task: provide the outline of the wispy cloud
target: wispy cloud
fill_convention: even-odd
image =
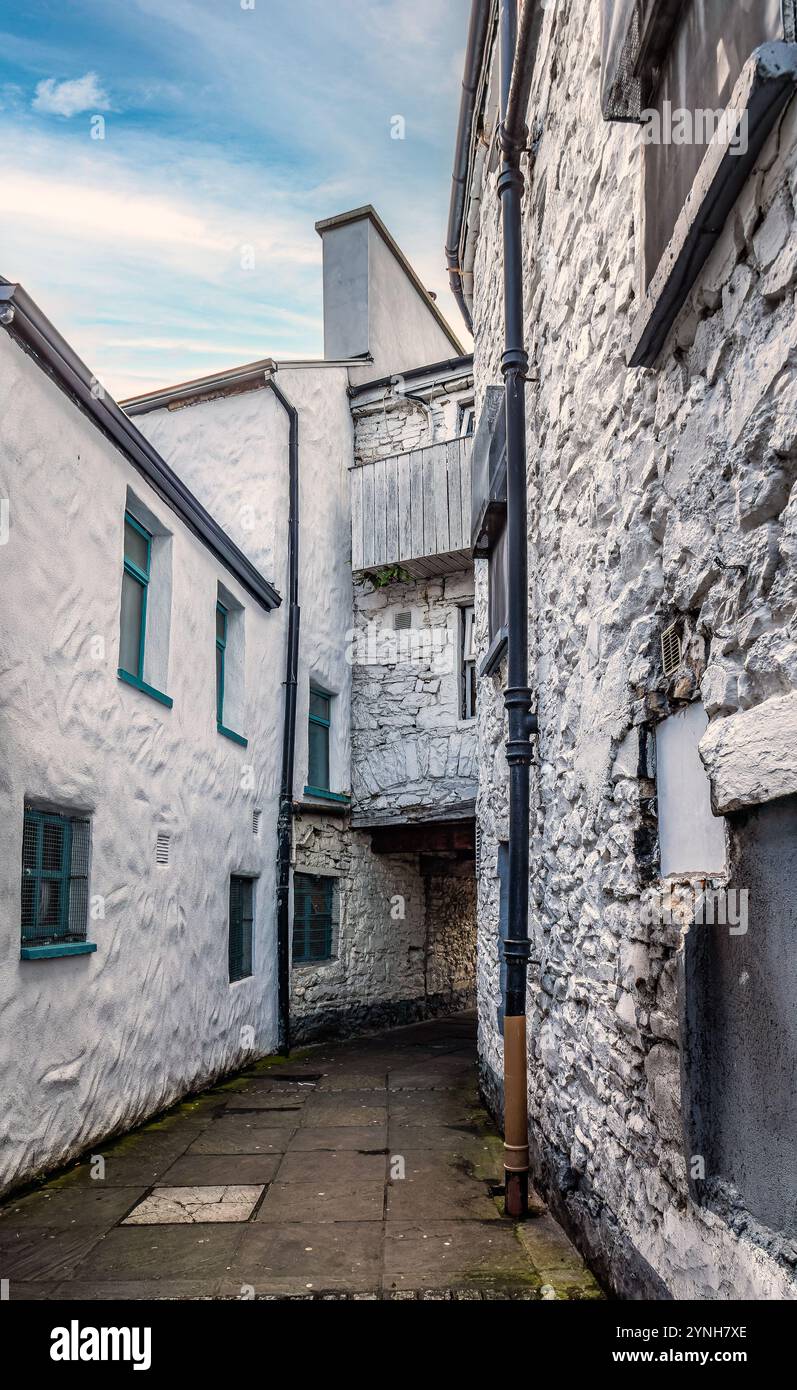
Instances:
[[[55,78],[49,78],[41,81],[37,84],[32,106],[35,111],[68,118],[86,111],[102,112],[110,109],[110,99],[100,84],[96,73],[90,72],[81,77],[58,82]]]

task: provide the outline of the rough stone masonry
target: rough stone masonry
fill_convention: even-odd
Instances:
[[[647,920],[645,897],[658,888],[656,790],[652,743],[657,720],[691,700],[701,700],[711,721],[705,760],[727,766],[735,751],[719,730],[759,713],[755,728],[770,728],[748,800],[794,793],[794,766],[773,776],[768,766],[774,739],[794,747],[797,670],[797,334],[794,299],[797,276],[797,102],[790,105],[768,141],[653,370],[630,370],[625,359],[639,294],[641,146],[637,129],[603,122],[599,98],[599,6],[560,0],[545,17],[554,34],[532,88],[528,119],[539,139],[524,206],[526,336],[531,366],[527,391],[531,676],[540,726],[532,790],[530,901],[533,939],[529,984],[529,1098],[536,1176],[568,1226],[617,1290],[634,1296],[794,1298],[797,1246],[785,1212],[781,1231],[765,1229],[729,1199],[693,1200],[683,1134],[681,995],[685,926]],[[503,670],[479,681],[479,824],[483,841],[479,890],[478,991],[482,1077],[496,1108],[501,1104],[502,1043],[498,1022],[498,846],[508,837]],[[499,375],[503,341],[500,216],[493,160],[482,190],[474,274],[477,408]],[[674,620],[682,627],[683,661],[673,678],[663,676],[660,634]],[[487,561],[476,561],[479,651],[487,648]],[[746,804],[725,787],[714,810]]]

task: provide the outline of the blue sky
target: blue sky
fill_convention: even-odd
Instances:
[[[0,135],[4,152],[0,217],[0,273],[23,284],[112,393],[122,396],[264,356],[322,355],[320,244],[313,221],[368,201],[374,204],[461,337],[464,327],[447,289],[443,252],[452,155],[470,0],[112,0],[38,0],[28,7],[0,0]],[[405,139],[390,138],[394,116],[404,117]]]

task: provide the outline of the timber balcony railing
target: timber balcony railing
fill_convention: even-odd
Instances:
[[[453,572],[471,564],[471,463],[472,437],[464,436],[353,467],[351,471],[352,563],[354,572],[371,572],[397,565],[416,578]]]

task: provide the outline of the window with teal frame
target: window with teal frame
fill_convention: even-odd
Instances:
[[[294,900],[292,958],[294,963],[300,964],[313,963],[333,959],[333,953],[337,880],[331,877],[305,874],[296,872],[294,876]]]
[[[30,952],[25,948],[50,948],[57,944],[86,942],[88,903],[89,820],[26,807],[24,813],[22,861],[21,908],[21,937],[24,956]],[[53,949],[40,953],[57,954]]]
[[[330,791],[330,753],[331,695],[319,687],[311,686],[310,691],[308,744],[308,784],[307,791]]]
[[[226,656],[228,615],[228,610],[221,602],[217,602],[216,607],[216,702],[217,722],[220,727],[224,725],[223,709],[224,705],[225,662]]]
[[[120,619],[120,640],[119,667],[122,672],[138,681],[143,682],[148,589],[150,581],[152,535],[127,511],[124,523],[124,565]]]
[[[228,954],[230,983],[252,976],[252,948],[254,909],[254,882],[252,878],[233,874],[230,878],[229,920],[229,947]]]

